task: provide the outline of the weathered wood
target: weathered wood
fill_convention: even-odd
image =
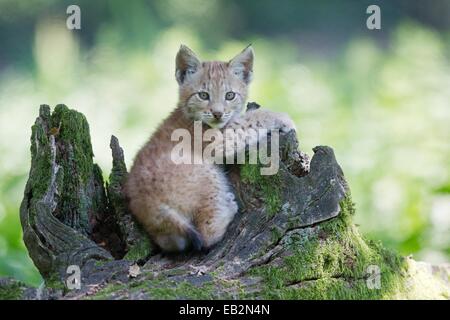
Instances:
[[[130,212],[127,205],[127,201],[122,191],[127,175],[127,171],[122,148],[120,147],[118,139],[114,136],[111,136],[110,146],[112,153],[113,164],[112,169],[107,186],[108,196],[110,207],[112,211],[112,216],[119,228],[119,232],[121,235],[125,253],[125,259],[134,260],[144,259],[150,254],[152,246],[146,234],[135,221]]]
[[[73,264],[82,266],[87,261],[91,259],[109,260],[113,258],[108,251],[98,246],[90,238],[93,234],[97,223],[101,221],[107,205],[100,168],[92,162],[93,153],[90,141],[88,124],[83,115],[74,111],[69,111],[64,105],[58,105],[51,115],[49,106],[43,105],[40,109],[40,114],[32,128],[31,145],[31,152],[32,156],[30,173],[20,210],[21,222],[23,229],[25,244],[33,261],[45,279],[57,279],[64,275],[67,266]]]
[[[349,188],[332,149],[328,147],[315,147],[312,159],[298,149],[298,143],[294,131],[280,136],[280,169],[275,176],[260,176],[259,165],[226,166],[225,168],[240,204],[239,212],[229,227],[224,239],[208,252],[164,255],[154,247],[130,215],[122,189],[127,173],[122,150],[114,135],[111,140],[113,166],[108,185],[104,186],[100,169],[93,163],[88,124],[84,116],[59,104],[51,115],[49,106],[42,106],[32,131],[31,146],[32,160],[30,174],[21,208],[21,220],[24,232],[24,240],[31,257],[46,281],[46,285],[37,295],[18,295],[24,298],[130,298],[141,299],[164,298],[273,298],[307,299],[424,298],[446,298],[450,296],[449,267],[431,267],[388,251],[380,244],[365,240],[352,222],[354,211]],[[71,291],[63,288],[67,266],[76,264],[81,268],[81,289]],[[248,108],[259,108],[255,103]]]

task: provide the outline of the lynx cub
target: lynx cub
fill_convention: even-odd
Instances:
[[[138,153],[129,174],[125,188],[131,211],[156,243],[165,251],[182,251],[191,247],[197,250],[210,247],[222,239],[227,227],[237,212],[238,207],[225,175],[219,166],[212,164],[175,164],[171,159],[171,150],[177,142],[170,139],[174,129],[183,128],[193,133],[194,121],[202,121],[203,130],[210,128],[217,130],[232,128],[245,130],[251,128],[263,128],[287,131],[294,128],[292,121],[285,115],[259,109],[241,114],[246,100],[248,87],[251,80],[254,55],[250,45],[229,62],[201,62],[189,48],[182,44],[176,57],[176,78],[179,85],[179,99],[178,106],[160,126]]]

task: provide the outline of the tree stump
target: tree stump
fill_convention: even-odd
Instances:
[[[360,234],[352,221],[355,211],[349,188],[332,149],[324,146],[316,147],[312,159],[299,150],[295,131],[280,135],[280,170],[274,176],[260,176],[259,165],[229,165],[224,167],[239,201],[240,210],[229,227],[223,240],[206,253],[162,254],[151,242],[130,214],[122,189],[127,173],[122,150],[116,137],[112,136],[111,143],[113,167],[108,182],[104,183],[101,169],[94,163],[88,123],[83,115],[60,104],[51,112],[49,106],[41,105],[38,119],[32,127],[31,146],[31,168],[20,211],[25,244],[34,263],[45,280],[45,285],[37,289],[30,288],[15,280],[7,279],[0,280],[0,297],[15,299],[181,299],[243,299],[421,299],[448,299],[450,295],[450,268],[446,266],[434,266],[401,256],[383,247],[380,243],[367,240]],[[74,289],[67,285],[72,273],[69,265],[80,268],[80,288]],[[249,108],[260,107],[250,103]]]

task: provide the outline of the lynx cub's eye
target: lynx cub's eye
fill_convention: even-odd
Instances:
[[[231,91],[229,92],[227,92],[225,96],[225,99],[228,100],[233,100],[235,96],[235,93]]]
[[[198,94],[201,99],[204,100],[209,100],[209,94],[206,92],[199,92]]]

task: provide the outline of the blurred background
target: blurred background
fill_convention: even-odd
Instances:
[[[302,1],[296,0],[274,1],[203,0],[107,1],[0,0],[0,276],[13,276],[36,286],[41,280],[23,245],[19,216],[19,208],[30,165],[30,128],[38,113],[39,105],[63,103],[84,113],[90,123],[95,159],[107,177],[111,167],[109,140],[111,133],[119,137],[129,166],[134,155],[158,124],[175,106],[177,99],[177,85],[174,79],[174,58],[181,42],[188,45],[203,58],[228,60],[252,42],[256,55],[254,80],[249,98],[270,109],[289,113],[297,124],[301,148],[311,155],[315,145],[332,146],[350,184],[357,211],[356,220],[364,234],[405,255],[413,254],[416,259],[439,263],[450,259],[450,1]],[[66,26],[66,9],[72,3],[81,7],[81,30],[68,30]],[[381,30],[368,30],[366,9],[372,3],[381,7]]]

